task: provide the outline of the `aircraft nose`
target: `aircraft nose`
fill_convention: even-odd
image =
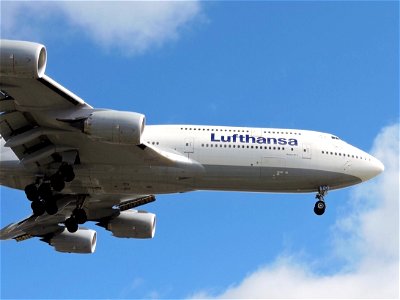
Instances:
[[[372,157],[370,162],[369,162],[368,166],[365,170],[363,181],[364,181],[368,180],[377,176],[383,172],[385,168],[382,162],[379,160],[373,157]]]
[[[376,176],[383,172],[385,168],[382,162],[379,160],[375,158],[374,159],[374,160],[372,164],[373,164],[374,173],[377,174],[374,176]]]

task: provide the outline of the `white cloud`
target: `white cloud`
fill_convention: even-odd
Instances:
[[[125,54],[139,54],[153,48],[162,46],[167,42],[175,40],[179,37],[179,33],[192,21],[201,14],[200,4],[196,1],[112,1],[72,1],[50,2],[13,2],[9,1],[2,3],[2,19],[1,23],[3,34],[8,38],[36,39],[50,34],[56,38],[64,38],[70,34],[84,36],[94,41],[106,49],[119,51]],[[56,25],[61,32],[55,33],[48,29]]]
[[[353,195],[349,204],[348,214],[339,220],[332,229],[332,236],[334,240],[332,254],[338,258],[346,261],[345,266],[338,272],[328,275],[323,275],[310,266],[323,262],[305,263],[294,255],[283,255],[271,264],[263,267],[246,277],[240,284],[229,287],[223,293],[216,295],[206,292],[196,293],[193,298],[314,298],[399,298],[399,292],[399,124],[384,128],[375,139],[372,154],[380,159],[385,165],[385,172],[373,181],[357,186],[353,191]]]

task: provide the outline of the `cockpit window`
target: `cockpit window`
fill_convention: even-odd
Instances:
[[[339,138],[335,136],[331,136],[331,138],[337,140],[341,140]]]

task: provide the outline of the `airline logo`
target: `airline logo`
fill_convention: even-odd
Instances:
[[[256,144],[267,145],[283,145],[298,146],[298,142],[297,139],[278,138],[262,137],[256,137],[248,135],[249,134],[244,135],[240,134],[226,135],[219,135],[211,132],[211,142],[234,143]]]

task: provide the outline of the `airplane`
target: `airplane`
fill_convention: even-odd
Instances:
[[[136,208],[154,201],[157,194],[179,193],[200,190],[290,193],[316,193],[315,214],[322,215],[326,208],[325,198],[329,190],[340,189],[367,181],[384,171],[384,165],[373,156],[349,144],[332,134],[308,130],[191,125],[146,125],[146,117],[141,113],[94,108],[79,97],[46,75],[47,53],[44,45],[25,41],[1,40],[0,101],[0,130],[1,138],[0,185],[25,191],[27,199],[31,201],[32,215],[21,221],[7,226],[0,231],[0,239],[21,241],[36,237],[54,247],[56,251],[72,253],[94,253],[97,244],[96,231],[79,226],[91,220],[111,232],[113,236],[123,238],[154,238],[156,215]]]

